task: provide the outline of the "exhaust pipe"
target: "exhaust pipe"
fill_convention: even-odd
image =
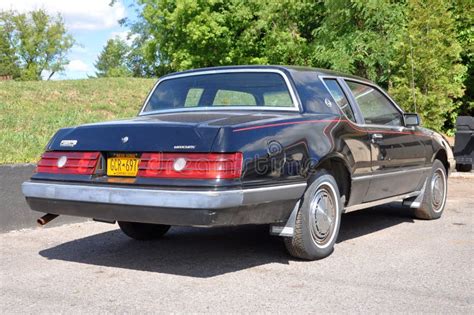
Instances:
[[[60,215],[54,214],[49,213],[47,214],[46,214],[37,220],[37,223],[42,226],[48,223]]]

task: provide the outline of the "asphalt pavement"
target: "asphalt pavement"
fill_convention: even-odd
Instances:
[[[0,313],[187,313],[191,312],[234,313],[266,312],[291,313],[343,312],[350,313],[386,313],[409,312],[436,313],[474,313],[474,237],[473,222],[474,200],[474,180],[470,178],[452,178],[449,182],[449,193],[447,207],[442,218],[434,221],[413,220],[411,211],[396,204],[359,211],[343,215],[340,235],[334,253],[326,259],[312,262],[296,260],[287,256],[281,238],[268,236],[268,227],[258,226],[207,229],[187,228],[172,228],[165,238],[159,241],[139,242],[128,239],[114,225],[92,222],[79,223],[44,229],[25,230],[0,234]]]

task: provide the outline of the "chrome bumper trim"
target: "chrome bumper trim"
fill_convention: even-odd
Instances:
[[[211,190],[197,190],[193,191],[187,190],[158,189],[123,187],[71,184],[61,184],[29,181],[22,184],[22,191],[26,198],[36,198],[84,202],[127,205],[169,208],[212,209],[220,209],[285,200],[300,199],[306,188],[306,183],[302,183],[247,189],[232,189],[219,191]]]

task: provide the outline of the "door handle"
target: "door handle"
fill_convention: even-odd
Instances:
[[[371,135],[372,141],[372,143],[374,143],[378,141],[383,139],[383,135],[378,133],[375,133]]]

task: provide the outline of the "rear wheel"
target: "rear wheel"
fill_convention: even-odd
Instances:
[[[145,223],[129,222],[119,221],[118,224],[123,233],[132,238],[136,240],[150,240],[157,239],[161,237],[170,229],[170,225],[150,224]]]
[[[342,205],[337,184],[333,176],[324,170],[320,170],[315,175],[314,180],[305,193],[302,204],[297,214],[293,237],[284,239],[286,248],[291,255],[295,257],[310,260],[320,259],[326,257],[332,253],[336,241],[340,226]]]
[[[421,219],[426,219],[428,220],[440,218],[445,207],[447,192],[447,177],[445,168],[441,161],[435,160],[433,164],[431,173],[427,180],[425,189],[423,199],[419,208],[415,210],[415,217]]]

